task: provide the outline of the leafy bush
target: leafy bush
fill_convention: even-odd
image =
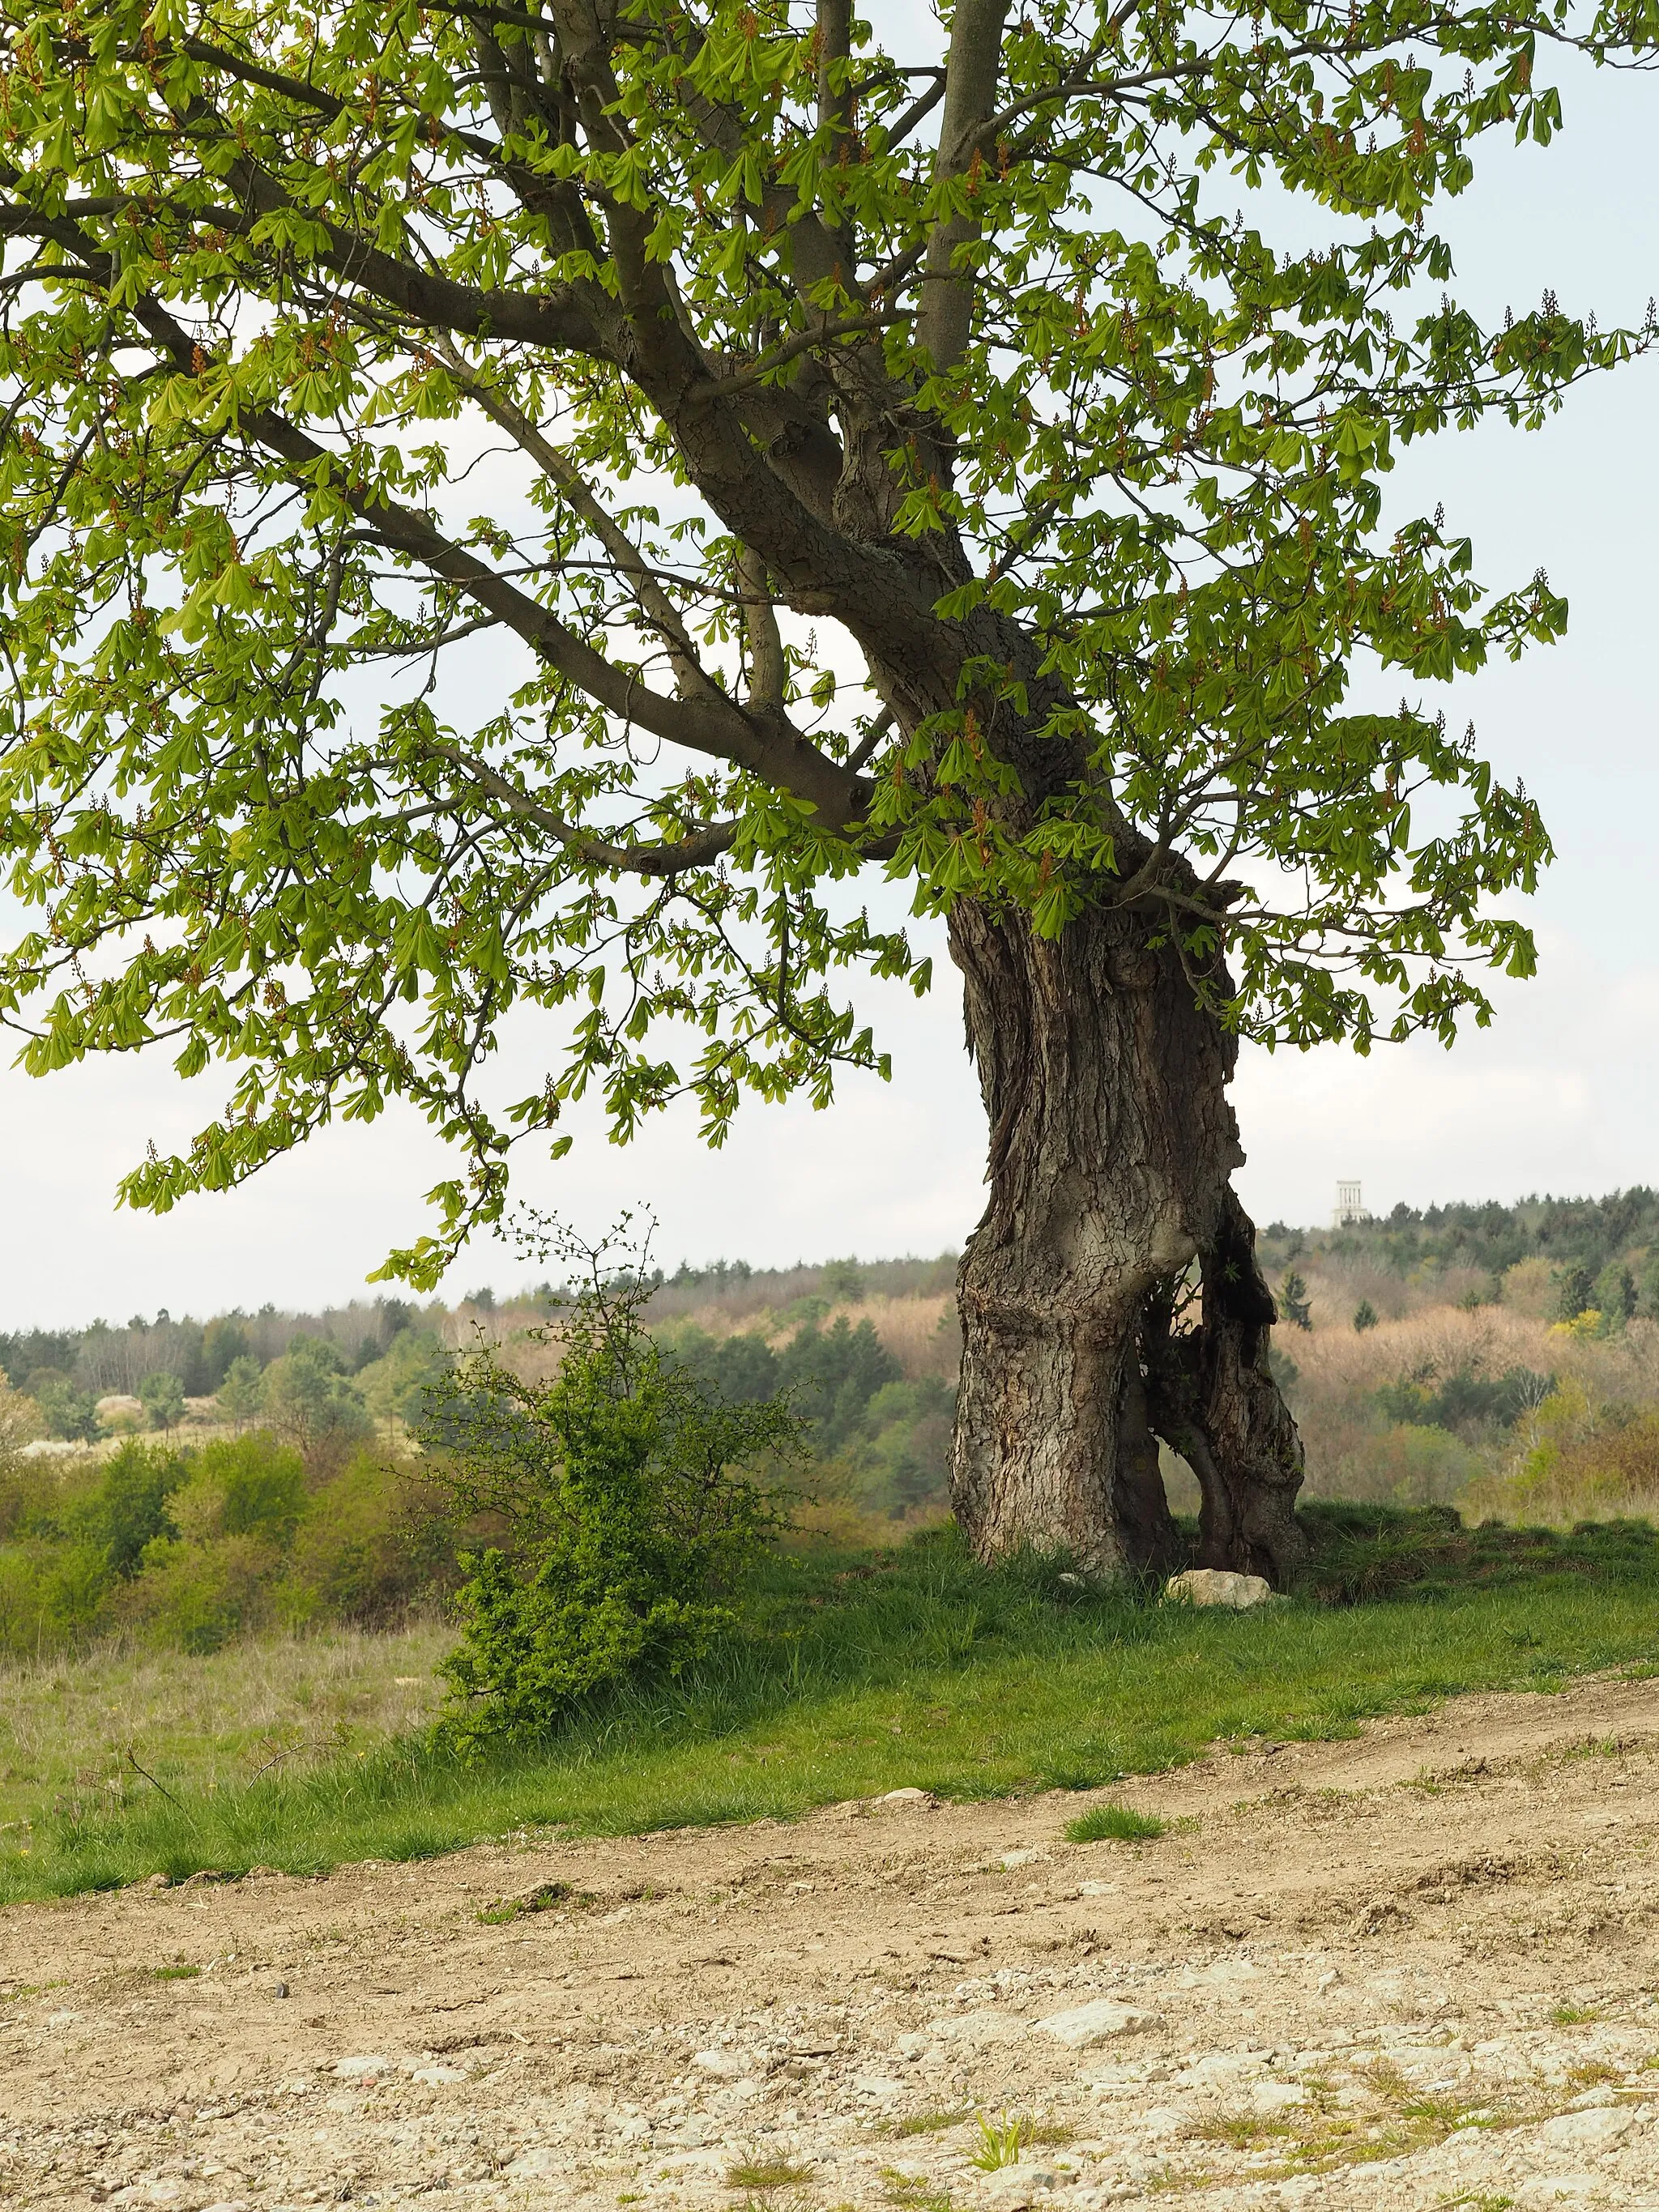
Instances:
[[[94,1395],[77,1388],[70,1380],[50,1381],[39,1389],[38,1401],[50,1435],[60,1440],[96,1442],[102,1433]]]
[[[169,1500],[188,1478],[190,1465],[180,1454],[127,1441],[105,1462],[100,1484],[81,1510],[85,1534],[100,1544],[111,1573],[128,1578],[137,1571],[146,1547],[156,1540],[177,1534],[168,1508]]]
[[[591,1694],[637,1679],[676,1674],[734,1622],[730,1600],[781,1519],[777,1492],[748,1469],[799,1450],[801,1421],[782,1400],[724,1403],[689,1364],[653,1340],[638,1322],[641,1290],[608,1286],[597,1267],[564,1331],[561,1370],[552,1383],[528,1383],[486,1354],[465,1363],[435,1387],[425,1433],[443,1451],[442,1476],[463,1514],[488,1516],[503,1540],[463,1558],[467,1579],[457,1595],[464,1644],[443,1668],[456,1696],[447,1728],[463,1743],[492,1734],[536,1735]]]
[[[1483,1460],[1462,1438],[1437,1425],[1413,1420],[1358,1438],[1341,1456],[1328,1480],[1333,1495],[1351,1500],[1416,1507],[1453,1504],[1487,1473]]]
[[[827,1477],[836,1494],[855,1498],[861,1508],[897,1516],[943,1495],[946,1483],[955,1391],[936,1376],[909,1382],[867,1319],[854,1327],[843,1315],[826,1332],[810,1316],[781,1351],[757,1332],[714,1339],[697,1328],[681,1329],[672,1337],[673,1351],[719,1402],[729,1405],[763,1402],[787,1393],[800,1414],[806,1439],[820,1462],[842,1462]]]
[[[1622,1330],[1637,1312],[1639,1300],[1638,1288],[1630,1267],[1617,1261],[1606,1267],[1597,1278],[1590,1304],[1602,1313],[1604,1326],[1610,1334]]]
[[[220,1416],[234,1423],[239,1429],[258,1418],[263,1399],[263,1373],[256,1358],[242,1353],[231,1360],[219,1385],[216,1398]]]
[[[364,1627],[389,1627],[422,1599],[452,1589],[457,1580],[453,1530],[414,1476],[387,1466],[378,1455],[364,1450],[337,1476],[315,1490],[296,1532],[275,1601],[279,1615],[292,1627],[321,1620],[345,1621]]]
[[[1616,1402],[1593,1403],[1582,1382],[1569,1376],[1530,1415],[1519,1461],[1506,1473],[1480,1484],[1475,1494],[1488,1509],[1563,1523],[1659,1510],[1659,1413]]]
[[[394,1337],[385,1355],[362,1365],[354,1380],[368,1413],[379,1422],[401,1421],[408,1429],[416,1427],[423,1416],[429,1391],[438,1382],[448,1364],[448,1356],[434,1332],[405,1328]]]
[[[1564,1322],[1571,1322],[1594,1306],[1595,1291],[1595,1279],[1589,1268],[1581,1264],[1573,1264],[1562,1270],[1557,1279],[1557,1315]]]
[[[194,1653],[213,1651],[239,1633],[265,1624],[274,1614],[274,1589],[307,1503],[304,1466],[298,1454],[264,1431],[211,1443],[185,1458],[185,1479],[166,1496],[167,1528],[144,1546],[136,1573],[112,1598],[112,1610],[118,1619],[157,1642]]]
[[[172,1516],[179,1530],[203,1542],[225,1536],[255,1535],[283,1549],[290,1543],[307,1504],[305,1465],[299,1453],[263,1431],[234,1439],[214,1441],[190,1455],[188,1481],[172,1500]]]

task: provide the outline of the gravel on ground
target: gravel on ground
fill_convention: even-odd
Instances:
[[[1605,1676],[1544,1695],[1470,1697],[1332,1742],[1229,1744],[1176,1773],[1107,1791],[941,1807],[917,1791],[781,1823],[616,1840],[499,1838],[433,1863],[149,1887],[0,1912],[0,2200],[25,2212],[98,2204],[150,2212],[289,2212],[323,2203],[510,2212],[642,2205],[653,2212],[848,2212],[1197,2208],[1659,2208],[1659,1682]],[[1155,1840],[1068,1844],[1066,1820],[1112,1794],[1169,1824]]]

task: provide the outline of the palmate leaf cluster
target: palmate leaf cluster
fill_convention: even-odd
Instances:
[[[914,53],[882,44],[846,7],[641,0],[456,0],[311,12],[297,0],[0,0],[1,837],[30,926],[0,967],[0,1006],[35,1071],[162,1041],[185,1076],[220,1068],[225,1101],[185,1155],[140,1163],[123,1192],[147,1206],[237,1182],[335,1114],[369,1120],[402,1097],[464,1149],[465,1171],[436,1192],[441,1226],[391,1263],[430,1282],[471,1224],[499,1214],[514,1138],[552,1143],[566,1106],[597,1085],[617,1134],[689,1091],[718,1142],[743,1096],[829,1097],[838,1066],[886,1066],[834,984],[849,965],[927,988],[927,960],[860,904],[860,872],[896,878],[924,916],[983,898],[1053,936],[1090,904],[1133,901],[1237,1030],[1297,1044],[1485,1018],[1481,967],[1530,969],[1531,939],[1490,901],[1533,882],[1549,846],[1533,803],[1444,729],[1425,689],[1561,631],[1565,609],[1543,578],[1494,592],[1440,518],[1382,526],[1383,482],[1404,442],[1495,412],[1534,425],[1573,382],[1650,343],[1543,304],[1489,331],[1456,304],[1433,207],[1468,185],[1482,133],[1549,140],[1560,123],[1551,52],[1639,61],[1653,41],[1653,8],[1286,0],[1250,9],[963,0]],[[506,1023],[530,1013],[558,1030],[538,1085],[503,1103],[485,1076]],[[1264,182],[1324,211],[1318,249],[1276,245],[1250,196]],[[1355,673],[1380,668],[1407,694],[1397,714],[1366,710]]]

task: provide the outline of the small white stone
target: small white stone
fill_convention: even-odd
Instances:
[[[1541,2145],[1558,2151],[1596,2152],[1613,2147],[1634,2124],[1634,2114],[1627,2109],[1601,2107],[1559,2116],[1540,2127],[1538,2140]]]
[[[1279,2081],[1264,2081],[1254,2085],[1249,2091],[1249,2100],[1252,2110],[1259,2117],[1272,2118],[1306,2102],[1306,2093],[1299,2084]]]
[[[933,1808],[938,1802],[933,1792],[919,1787],[906,1786],[883,1794],[873,1801],[878,1805],[896,1809],[914,1808],[923,1809]]]
[[[994,2212],[1024,2212],[1036,2200],[1054,2189],[1058,2178],[1052,2169],[1022,2164],[988,2175],[978,2191],[980,2201]]]
[[[387,2057],[376,2055],[356,2055],[343,2057],[337,2061],[331,2070],[337,2079],[363,2081],[382,2075],[392,2070],[392,2063]]]
[[[1028,2024],[1018,2015],[1000,2009],[986,2008],[965,2014],[945,2016],[928,2024],[928,2036],[945,2040],[978,2044],[1006,2041],[1025,2033]]]
[[[1553,2212],[1555,2207],[1582,2204],[1586,2199],[1603,2204],[1607,2201],[1598,2177],[1589,2172],[1571,2172],[1546,2177],[1536,2177],[1521,2183],[1515,2191],[1515,2203],[1525,2212]]]
[[[1087,2049],[1110,2039],[1149,2029],[1159,2024],[1157,2014],[1104,1998],[1037,2021],[1036,2027],[1073,2049]]]
[[[512,2160],[504,2170],[508,2178],[516,2179],[535,2177],[560,2172],[568,2163],[564,2154],[555,2148],[542,2146],[526,2149]]]
[[[1190,1569],[1171,1578],[1165,1586],[1164,1595],[1170,1601],[1190,1603],[1194,1607],[1245,1610],[1264,1604],[1274,1595],[1271,1584],[1262,1577],[1224,1570]]]
[[[434,2086],[461,2083],[468,2078],[463,2069],[441,2064],[432,2064],[416,2068],[412,2072],[412,2080],[418,2084]]]
[[[721,2080],[732,2081],[748,2072],[747,2062],[739,2052],[726,2049],[716,2048],[702,2051],[694,2054],[691,2063],[697,2070]]]
[[[1135,2122],[1136,2130],[1141,2136],[1158,2140],[1182,2132],[1191,2124],[1194,2116],[1190,2109],[1173,2105],[1154,2106],[1139,2115]]]

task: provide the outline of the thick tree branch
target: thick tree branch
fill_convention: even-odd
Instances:
[[[937,184],[951,181],[969,172],[975,151],[978,131],[994,112],[1003,32],[1011,0],[957,0],[948,61],[945,106],[935,175]],[[968,216],[957,214],[940,222],[929,242],[924,273],[924,299],[917,338],[939,370],[953,366],[966,347],[972,323],[974,277],[954,270],[955,256],[960,247],[979,234],[979,224]]]
[[[749,650],[749,699],[751,708],[779,719],[784,715],[787,662],[764,563],[746,547],[739,556],[738,570]]]
[[[534,599],[444,535],[427,515],[368,491],[350,480],[347,464],[272,409],[250,408],[239,414],[239,427],[316,487],[320,474],[330,478],[355,515],[380,544],[460,588],[523,640],[551,667],[602,708],[669,742],[746,770],[815,805],[829,827],[841,828],[861,812],[858,781],[774,716],[759,724],[722,695],[668,699],[609,660]],[[131,311],[180,374],[198,376],[212,366],[196,340],[156,301],[141,298]],[[101,257],[67,224],[60,241],[94,266]]]

